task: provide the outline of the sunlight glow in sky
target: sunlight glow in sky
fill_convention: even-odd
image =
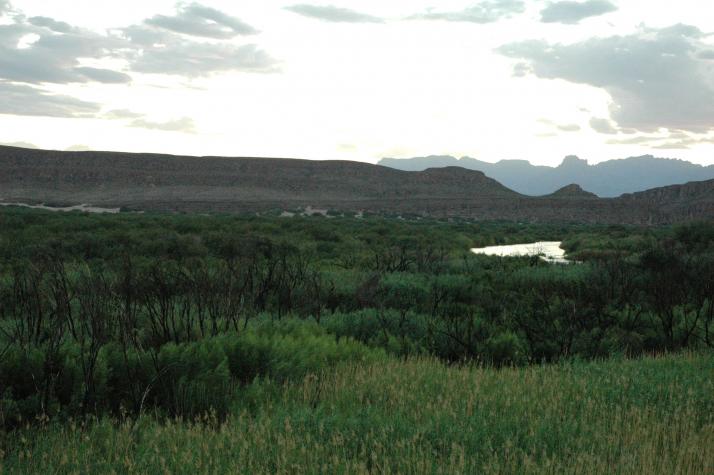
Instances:
[[[269,0],[239,3],[226,0],[176,1],[0,0],[0,144],[31,144],[41,148],[111,150],[199,155],[260,156],[376,161],[381,158],[438,155],[471,156],[482,160],[521,159],[554,166],[571,153],[593,162],[646,154],[714,165],[714,16],[702,0],[610,0],[544,1],[497,0],[467,1],[419,1],[333,0],[328,3]]]

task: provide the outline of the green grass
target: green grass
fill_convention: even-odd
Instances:
[[[261,380],[237,392],[227,419],[221,422],[209,417],[194,421],[161,421],[148,414],[137,420],[116,421],[105,418],[87,423],[51,421],[2,436],[0,473],[497,473],[714,473],[714,354],[687,353],[675,356],[598,362],[580,362],[502,370],[474,367],[450,367],[432,359],[388,360],[372,364],[351,364],[281,385]]]

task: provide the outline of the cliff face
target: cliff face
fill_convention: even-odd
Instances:
[[[667,222],[677,222],[691,220],[714,219],[714,180],[687,183],[683,185],[675,185],[622,196],[621,201],[630,203],[635,207],[641,207],[646,206],[657,210],[660,220]]]
[[[419,172],[402,171],[358,162],[251,158],[193,157],[102,152],[59,152],[0,147],[0,201],[47,202],[166,211],[224,211],[229,212],[295,208],[308,206],[346,211],[366,211],[429,216],[532,221],[648,224],[662,224],[695,219],[714,219],[714,181],[694,183],[633,194],[614,199],[601,199],[575,185],[568,186],[551,195],[540,197],[530,197],[518,194],[480,172],[456,167],[434,168]]]

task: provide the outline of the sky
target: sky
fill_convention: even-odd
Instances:
[[[146,0],[0,0],[0,143],[63,150],[108,150],[181,154],[353,160],[375,163],[382,157],[404,158],[431,155],[467,156],[493,162],[504,159],[524,159],[536,164],[557,166],[565,155],[577,155],[592,162],[649,154],[714,165],[714,16],[703,0],[540,0],[422,1],[332,0],[328,3],[270,0],[257,2]]]

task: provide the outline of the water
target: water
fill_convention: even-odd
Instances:
[[[59,212],[64,212],[77,211],[102,214],[105,213],[112,214],[116,214],[120,212],[120,208],[104,208],[96,207],[84,204],[66,207],[48,207],[43,204],[39,205],[31,205],[23,203],[12,203],[0,202],[0,206],[13,206]]]
[[[565,258],[565,251],[560,247],[562,242],[558,241],[556,242],[539,242],[527,244],[523,244],[499,246],[495,246],[471,249],[473,253],[495,256],[533,256],[538,255],[544,260],[551,263],[568,263],[572,262]]]

